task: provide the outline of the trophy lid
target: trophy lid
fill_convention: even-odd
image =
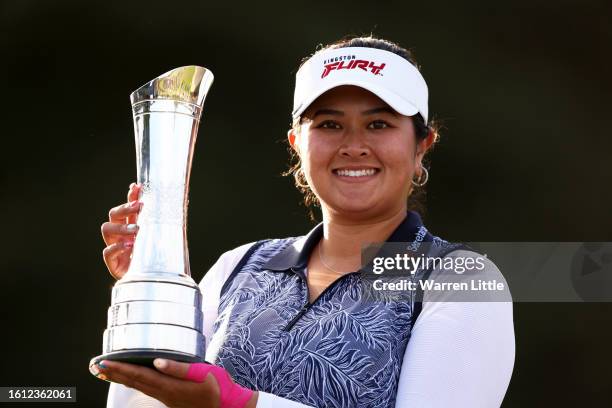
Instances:
[[[132,105],[147,100],[158,100],[160,99],[171,100],[198,105],[202,107],[207,93],[212,83],[214,77],[211,71],[203,67],[191,65],[177,68],[163,74],[142,86],[131,94],[130,98]]]

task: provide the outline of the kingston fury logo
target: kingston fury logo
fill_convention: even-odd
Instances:
[[[375,75],[383,75],[379,72],[383,70],[386,64],[384,63],[377,65],[372,61],[356,59],[356,55],[347,55],[333,58],[323,61],[324,65],[324,69],[322,73],[321,78],[328,76],[331,71],[334,70],[349,69],[349,70],[358,68],[366,71],[370,70],[371,73]]]

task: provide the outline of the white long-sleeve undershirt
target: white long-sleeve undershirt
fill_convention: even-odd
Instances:
[[[513,369],[515,354],[515,345],[513,321],[513,309],[511,301],[459,301],[441,298],[439,294],[425,290],[423,308],[414,325],[404,356],[398,386],[395,408],[446,408],[452,406],[458,408],[488,408],[501,406]],[[217,316],[221,288],[236,265],[253,243],[249,243],[224,253],[206,274],[200,283],[201,291],[205,293],[203,306],[204,322],[203,330],[208,346],[213,333],[213,324]],[[135,390],[113,382],[109,390],[107,408],[163,408],[164,404]],[[304,408],[308,406],[260,390],[257,408]],[[508,287],[505,279],[494,263],[486,259],[484,271],[477,278],[494,279]],[[474,257],[475,252],[458,250],[450,253],[446,257]],[[443,271],[435,268],[429,279],[436,280]]]

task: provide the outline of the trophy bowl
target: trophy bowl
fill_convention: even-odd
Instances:
[[[131,94],[136,146],[137,182],[142,185],[140,196],[143,206],[137,221],[139,227],[134,244],[129,270],[113,287],[108,315],[108,324],[103,336],[103,354],[92,359],[90,365],[105,359],[151,366],[154,359],[158,357],[187,362],[204,362],[205,340],[203,333],[202,295],[190,272],[186,228],[189,181],[194,148],[205,97],[213,81],[212,71],[198,66],[185,66],[170,71],[145,84]]]

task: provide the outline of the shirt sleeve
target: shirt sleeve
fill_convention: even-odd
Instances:
[[[203,333],[206,339],[206,345],[208,346],[213,333],[213,324],[217,317],[220,294],[221,289],[224,283],[240,260],[254,243],[248,243],[222,254],[215,264],[209,269],[199,284],[200,289],[203,295],[203,302],[202,306],[203,318]],[[162,408],[167,407],[163,403],[137,390],[125,386],[121,384],[111,383],[109,389],[107,400],[107,408]]]
[[[231,273],[249,249],[255,242],[251,242],[224,253],[203,277],[199,284],[200,289],[203,295],[202,311],[203,313],[203,333],[206,339],[206,346],[209,346],[213,333],[213,324],[217,317],[221,290],[225,282]]]
[[[515,355],[515,345],[512,302],[507,283],[495,264],[485,258],[484,269],[475,273],[465,273],[459,276],[459,281],[470,282],[473,278],[476,282],[493,280],[503,283],[505,288],[502,292],[469,292],[440,293],[425,289],[422,310],[414,325],[404,357],[399,382],[395,408],[482,407],[499,407],[503,401],[513,370]],[[451,253],[446,257],[474,257],[480,255],[470,251],[458,250]],[[441,269],[433,270],[429,280],[445,278]]]
[[[273,394],[268,393],[259,391],[258,401],[256,407],[257,408],[315,408],[310,406],[297,402],[280,397]]]

